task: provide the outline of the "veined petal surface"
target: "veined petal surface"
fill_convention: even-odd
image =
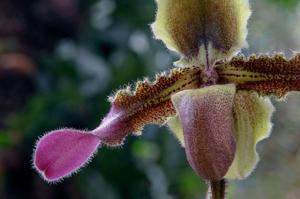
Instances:
[[[171,101],[171,95],[177,92],[187,89],[200,88],[200,74],[201,70],[200,67],[190,67],[188,68],[176,68],[171,70],[170,74],[165,74],[157,75],[155,81],[151,83],[147,80],[137,82],[134,90],[126,89],[118,91],[115,96],[110,98],[112,106],[110,111],[102,121],[98,128],[93,131],[93,134],[97,135],[104,143],[111,145],[117,145],[121,144],[125,137],[130,134],[139,134],[144,126],[149,123],[162,125],[171,117],[175,116],[176,112]]]
[[[273,106],[269,98],[265,97],[258,96],[258,94],[254,92],[238,91],[235,97],[234,104],[234,117],[236,145],[236,151],[234,161],[225,177],[232,179],[239,179],[246,178],[254,169],[259,159],[258,155],[256,151],[256,145],[262,140],[270,136],[271,128],[272,126],[271,121],[271,117],[274,110]]]
[[[236,90],[234,85],[230,84],[231,85],[217,85],[206,87],[199,89],[187,90],[179,92],[172,96],[172,101],[180,118],[182,124],[184,135],[185,149],[188,161],[197,174],[208,180],[219,180],[223,178],[227,172],[233,160],[235,152],[235,145],[233,117],[233,101]]]
[[[261,95],[268,96],[273,95],[279,98],[284,97],[288,92],[295,91],[300,91],[300,54],[296,54],[296,55],[289,59],[286,58],[282,55],[278,54],[273,56],[263,55],[258,56],[254,55],[248,58],[240,57],[233,58],[231,61],[222,63],[216,65],[216,69],[219,76],[219,83],[221,84],[234,83],[237,87],[238,90],[253,91],[257,92]]]
[[[188,58],[199,58],[198,61],[204,61],[208,51],[209,59],[215,60],[230,57],[237,51],[246,46],[247,24],[248,19],[251,13],[250,10],[248,0],[157,0],[157,6],[156,21],[153,23],[152,28],[156,38],[161,39],[169,49],[179,52]]]

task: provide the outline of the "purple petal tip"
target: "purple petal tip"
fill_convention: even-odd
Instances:
[[[61,129],[52,131],[43,136],[37,143],[36,148],[34,153],[34,157],[33,161],[35,169],[41,174],[46,181],[51,182],[59,181],[63,178],[68,176],[77,171],[86,164],[95,153],[97,149],[100,144],[100,141],[98,137],[90,133],[84,131],[72,129]]]

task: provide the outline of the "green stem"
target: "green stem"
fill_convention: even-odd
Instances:
[[[209,184],[209,188],[207,194],[206,199],[226,199],[226,193],[227,183],[225,179],[223,179],[219,181],[210,181]]]

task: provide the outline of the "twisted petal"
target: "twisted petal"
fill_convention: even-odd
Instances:
[[[172,96],[172,101],[179,115],[182,125],[184,133],[185,148],[188,160],[193,169],[202,177],[209,180],[218,180],[222,179],[228,170],[233,160],[235,152],[235,144],[233,128],[233,103],[235,92],[235,85],[217,85],[193,90],[186,90],[178,93]]]
[[[235,135],[236,139],[237,148],[234,160],[226,176],[227,178],[234,179],[241,179],[247,177],[254,169],[259,159],[256,150],[256,146],[258,142],[266,138],[270,135],[272,125],[271,122],[271,117],[274,110],[269,98],[264,98],[257,95],[259,94],[252,92],[241,91],[236,94],[234,102]]]
[[[92,132],[96,135],[105,143],[111,145],[117,145],[122,144],[123,139],[128,135],[132,133],[135,134],[139,134],[144,126],[151,123],[158,124],[164,124],[168,119],[168,118],[177,115],[171,101],[171,95],[182,90],[187,89],[198,88],[200,85],[200,67],[191,67],[189,68],[179,68],[173,69],[169,75],[163,74],[161,75],[157,75],[155,82],[151,83],[146,80],[142,82],[137,82],[136,87],[133,91],[129,89],[118,91],[116,95],[110,99],[112,104],[111,110],[102,121],[98,128],[97,128]]]
[[[185,89],[190,89],[199,87],[199,83],[200,67],[192,67],[190,68],[178,68],[174,69],[168,74],[158,75],[153,83],[147,81],[137,82],[135,90],[133,91],[129,89],[118,91],[114,97],[111,97],[112,106],[110,111],[95,130],[89,132],[72,129],[64,129],[52,131],[44,135],[37,143],[34,155],[34,166],[39,173],[48,181],[57,181],[73,173],[89,161],[91,157],[96,151],[98,146],[102,143],[113,145],[119,145],[128,134],[137,133],[142,130],[143,126],[150,123],[162,124],[166,122],[169,117],[175,116],[176,112],[171,102],[170,95]]]
[[[197,57],[204,58],[206,55],[204,44],[208,48],[210,57],[213,60],[231,56],[235,52],[246,46],[247,25],[247,21],[251,13],[249,7],[248,0],[223,0],[219,1],[213,0],[157,0],[157,6],[156,21],[153,23],[152,28],[156,38],[160,39],[166,44],[169,49],[179,52],[189,58]]]
[[[59,129],[61,130],[56,130],[49,133],[44,136],[37,142],[36,149],[34,153],[34,166],[39,172],[45,180],[52,182],[53,181],[57,181],[65,177],[70,175],[86,164],[96,151],[100,143],[100,141],[97,136],[83,131],[71,129]]]

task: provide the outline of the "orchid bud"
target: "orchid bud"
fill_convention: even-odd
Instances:
[[[188,161],[197,174],[208,180],[217,181],[222,179],[226,174],[233,161],[236,147],[235,145],[234,130],[233,107],[235,92],[235,86],[230,84],[231,85],[219,85],[211,86],[199,89],[189,90],[182,91],[172,96],[172,101],[178,113],[183,129],[184,135],[185,149]]]
[[[162,40],[169,49],[179,52],[186,58],[191,59],[195,59],[202,62],[207,58],[214,61],[220,59],[231,57],[236,52],[247,45],[246,41],[245,41],[247,33],[247,21],[251,14],[249,6],[248,0],[157,0],[157,6],[156,21],[153,23],[152,28],[156,38]]]

